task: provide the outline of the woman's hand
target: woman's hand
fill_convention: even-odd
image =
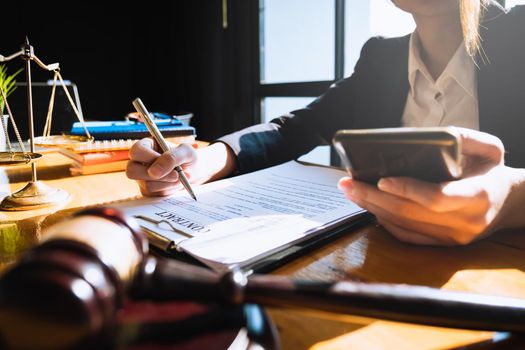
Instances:
[[[467,244],[500,228],[525,224],[519,209],[525,202],[525,175],[523,169],[515,169],[504,166],[503,161],[504,149],[500,140],[488,134],[467,129],[458,128],[461,133],[464,162],[464,178],[454,181],[434,184],[407,177],[385,178],[379,181],[377,187],[345,177],[340,180],[339,186],[349,199],[375,215],[380,224],[400,240],[418,244],[433,244],[444,245]]]
[[[199,184],[226,176],[234,172],[235,168],[235,157],[230,149],[224,144],[219,142],[206,147],[195,149],[190,144],[182,144],[173,148],[168,152],[161,154],[154,149],[154,144],[152,138],[145,138],[135,143],[130,150],[130,158],[126,171],[128,178],[137,180],[142,194],[148,196],[166,196],[184,188],[179,181],[177,172],[173,170],[177,166],[181,166],[190,183]]]

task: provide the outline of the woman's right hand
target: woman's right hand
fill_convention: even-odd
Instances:
[[[177,147],[173,146],[169,152],[161,154],[154,149],[154,144],[152,138],[145,138],[135,143],[130,150],[130,158],[126,171],[128,178],[136,180],[143,195],[148,196],[165,196],[170,195],[179,190],[183,189],[183,185],[179,182],[178,173],[173,169],[177,166],[181,166],[190,183],[195,184],[200,184],[230,175],[235,171],[235,156],[228,146],[220,142],[202,148],[194,149],[190,144],[181,144]]]

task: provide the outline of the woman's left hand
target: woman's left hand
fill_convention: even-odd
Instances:
[[[377,187],[345,177],[339,181],[339,187],[349,199],[375,215],[380,224],[402,241],[418,244],[429,244],[446,245],[467,244],[490,233],[499,228],[505,202],[517,180],[516,169],[504,166],[503,161],[504,150],[500,140],[488,134],[461,128],[462,140],[462,151],[465,162],[465,177],[456,181],[440,183],[430,183],[407,177],[384,178],[379,181]]]

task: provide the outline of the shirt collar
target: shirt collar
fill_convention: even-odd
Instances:
[[[415,84],[417,75],[420,74],[428,81],[437,88],[441,85],[447,76],[453,79],[472,97],[476,99],[476,84],[475,65],[473,60],[468,54],[462,42],[448,63],[445,69],[435,82],[421,59],[419,47],[420,47],[419,38],[416,32],[413,32],[410,37],[409,46],[408,71],[408,78],[410,86],[410,92],[414,97],[415,91]]]
[[[419,37],[415,31],[410,35],[409,46],[408,69],[408,78],[410,86],[410,92],[413,97],[415,94],[415,85],[416,79],[418,72],[424,76],[428,81],[432,81],[432,80],[420,56],[419,43]]]

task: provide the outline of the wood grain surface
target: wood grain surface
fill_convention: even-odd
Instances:
[[[357,230],[348,232],[339,238],[290,262],[272,273],[301,279],[329,281],[346,279],[428,286],[452,290],[468,291],[486,294],[525,297],[525,237],[523,230],[501,232],[468,246],[452,247],[417,246],[400,242],[379,226],[371,224]],[[454,349],[525,348],[525,341],[514,335],[489,332],[439,328],[367,319],[361,319],[347,315],[322,314],[297,310],[269,309],[269,313],[277,326],[284,349]],[[71,177],[68,170],[70,160],[57,153],[46,153],[38,165],[40,179],[49,185],[66,190],[71,196],[71,200],[61,207],[53,207],[30,211],[10,212],[0,211],[0,271],[10,265],[26,250],[40,240],[42,229],[64,218],[80,208],[134,198],[140,195],[137,185],[120,172]],[[0,167],[0,180],[6,177],[11,184],[0,183],[0,193],[21,188],[30,178],[30,166]]]

